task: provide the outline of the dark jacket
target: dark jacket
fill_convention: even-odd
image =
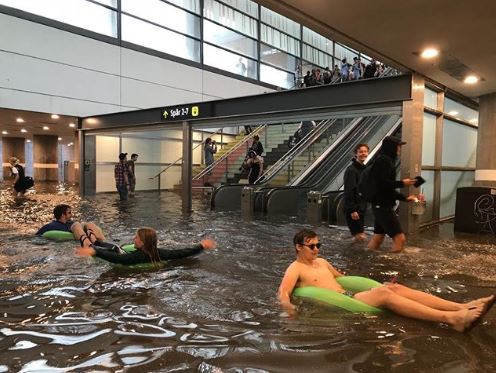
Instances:
[[[368,204],[360,199],[358,188],[358,184],[360,180],[360,176],[362,172],[366,166],[357,161],[354,157],[352,163],[346,170],[344,176],[344,211],[346,214],[350,214],[354,211],[364,213]]]
[[[400,180],[396,180],[396,172],[395,163],[397,156],[397,144],[386,138],[385,139],[382,144],[381,152],[374,162],[371,172],[371,176],[377,184],[377,192],[374,204],[379,205],[382,207],[393,207],[397,200],[405,201],[406,197],[395,189],[398,188],[403,188],[405,184]]]
[[[249,149],[249,151],[251,150],[255,151],[256,154],[260,156],[261,156],[264,151],[264,149],[262,143],[259,141],[257,141],[253,143]]]
[[[152,262],[147,254],[139,250],[124,254],[120,254],[108,249],[109,248],[94,247],[96,254],[96,256],[112,263],[128,265],[132,265],[146,263]],[[203,251],[203,247],[200,245],[196,245],[196,246],[189,248],[171,250],[158,248],[161,261],[165,261],[175,259],[179,259],[195,255]]]

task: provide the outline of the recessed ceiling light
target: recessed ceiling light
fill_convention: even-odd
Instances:
[[[73,123],[69,123],[69,127],[74,128],[76,125]]]
[[[479,78],[477,76],[473,75],[469,75],[464,79],[464,83],[469,84],[474,84],[478,82],[479,80]]]
[[[63,139],[60,137],[58,137],[58,141],[61,141]]]
[[[8,133],[8,132],[4,130],[3,132],[2,130],[2,134],[7,135]]]
[[[439,51],[437,49],[431,48],[427,48],[423,50],[420,55],[423,58],[428,59],[433,58],[439,55]]]
[[[455,110],[451,110],[453,111],[449,111],[448,114],[452,116],[455,116],[459,114],[459,112]]]
[[[20,117],[16,119],[16,122],[21,123],[25,122],[24,121],[24,119]]]
[[[51,117],[53,119],[59,119],[59,115],[55,114],[52,114]]]
[[[26,133],[27,131],[27,130],[23,128],[23,129],[20,130],[21,133]]]
[[[29,143],[32,141],[29,139],[27,139],[26,142]]]
[[[49,130],[49,127],[47,126],[43,126],[43,130]]]

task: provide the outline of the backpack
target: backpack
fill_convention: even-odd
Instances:
[[[28,176],[27,175],[24,179],[24,185],[25,189],[28,189],[34,186],[34,181],[32,177]]]
[[[372,170],[375,164],[373,163],[367,166],[361,173],[358,185],[358,193],[362,200],[366,202],[374,202],[377,194],[377,181],[373,175]]]

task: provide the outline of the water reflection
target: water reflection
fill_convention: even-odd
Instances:
[[[485,323],[467,335],[457,333],[444,326],[406,319],[395,315],[369,316],[338,313],[313,304],[302,303],[298,319],[285,319],[274,299],[284,270],[293,259],[294,251],[290,244],[292,234],[303,225],[293,219],[243,221],[237,213],[210,211],[202,198],[193,201],[193,214],[182,215],[179,196],[168,192],[141,193],[124,204],[118,203],[114,194],[103,194],[90,199],[80,199],[70,187],[55,184],[37,185],[37,192],[20,202],[4,190],[0,190],[0,287],[0,371],[112,371],[133,370],[169,372],[231,372],[428,371],[493,371],[496,340],[493,312]],[[496,240],[490,237],[456,236],[445,225],[410,239],[410,244],[421,249],[398,255],[368,253],[350,241],[346,230],[324,227],[317,229],[324,243],[322,255],[348,274],[362,274],[381,280],[397,279],[411,286],[457,301],[478,297],[492,292],[496,284]],[[148,225],[157,228],[161,246],[171,248],[198,242],[205,235],[213,236],[219,243],[219,249],[173,263],[158,271],[138,271],[115,267],[103,261],[73,256],[76,242],[55,243],[32,237],[38,226],[51,220],[53,207],[60,202],[70,204],[80,220],[95,220],[110,239],[123,243],[131,241],[137,226]]]

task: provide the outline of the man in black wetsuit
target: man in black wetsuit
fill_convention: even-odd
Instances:
[[[374,234],[367,247],[372,250],[377,250],[380,246],[385,238],[385,234],[389,235],[393,241],[391,252],[397,253],[402,251],[406,242],[406,238],[394,209],[397,200],[410,202],[416,199],[415,195],[406,196],[398,192],[395,188],[402,188],[414,185],[417,179],[408,178],[401,180],[396,180],[396,173],[395,162],[397,157],[401,151],[401,146],[407,144],[400,139],[392,136],[388,136],[383,139],[381,152],[371,167],[371,179],[376,185],[376,193],[372,203],[372,208],[375,220],[374,225]]]

